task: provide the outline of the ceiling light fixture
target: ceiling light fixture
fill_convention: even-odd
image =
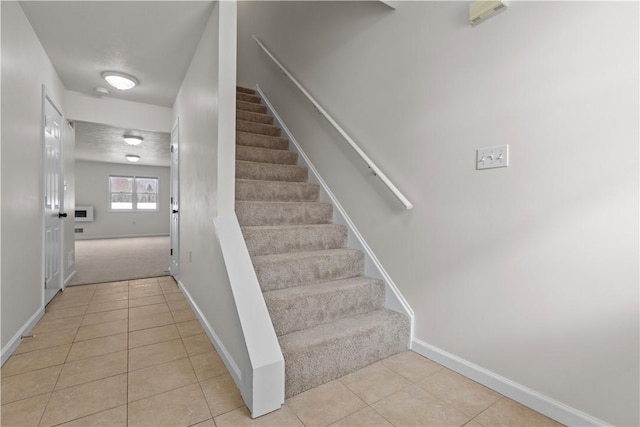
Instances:
[[[137,162],[140,160],[140,156],[136,155],[128,154],[124,157],[130,162]]]
[[[138,145],[142,142],[144,138],[141,136],[125,134],[123,137],[124,141],[128,144],[134,146]]]
[[[108,71],[102,72],[102,77],[113,87],[117,89],[122,91],[131,89],[136,86],[140,82],[134,77],[123,73]]]

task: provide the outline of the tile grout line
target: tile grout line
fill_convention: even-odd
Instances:
[[[408,387],[412,384],[409,380],[406,380],[411,383],[402,388],[397,390],[392,393],[377,400],[369,404],[364,399],[357,395],[357,393],[353,390],[346,384],[341,379],[345,377],[342,377],[337,380],[346,387],[346,388],[363,401],[364,401],[367,406],[366,407],[370,408],[386,421],[393,426],[393,423],[377,411],[372,405]],[[364,409],[363,407],[357,411],[344,417],[339,420],[335,421],[334,423],[342,420]],[[403,378],[401,375],[394,371],[390,368],[386,368],[395,373]],[[380,362],[375,362],[378,363]]]
[[[129,424],[129,403],[128,399],[129,393],[129,380],[130,364],[129,366],[130,358],[130,333],[129,329],[130,325],[130,303],[129,292],[130,280],[127,283],[127,338],[126,336],[127,342],[126,349],[127,353],[126,368],[126,382],[125,405],[126,405],[125,412],[125,425],[128,426]]]
[[[188,356],[189,362],[196,377],[197,383],[203,397],[204,397],[206,406],[212,421],[213,421],[215,426],[215,424],[214,417],[208,402],[206,394],[202,386],[201,381],[196,372],[192,362],[191,357],[189,354]],[[200,422],[193,424],[195,425],[199,423],[201,423]],[[206,421],[207,420],[203,420],[202,422]],[[185,347],[185,352],[186,350],[186,345]],[[183,341],[183,345],[184,347],[184,343]],[[188,354],[188,350],[187,353]]]
[[[71,345],[60,370],[57,375],[54,384],[48,397],[47,403],[39,420],[38,425],[42,423],[44,417],[51,402],[51,399],[56,389],[57,384],[63,371],[67,361],[71,348],[75,342],[75,339],[80,329],[79,325],[71,342]],[[87,308],[93,298],[97,285],[91,294],[91,298],[89,298],[89,303],[87,304]],[[80,324],[84,318],[84,313],[83,317]]]

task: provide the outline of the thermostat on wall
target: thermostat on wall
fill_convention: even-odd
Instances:
[[[471,25],[476,25],[497,14],[505,10],[506,10],[507,5],[506,1],[496,0],[477,0],[471,2],[469,6],[469,17]]]

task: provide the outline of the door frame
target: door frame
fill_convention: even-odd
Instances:
[[[170,147],[170,228],[170,263],[169,268],[171,276],[178,280],[180,275],[180,178],[180,161],[179,148],[180,142],[179,121],[179,117],[176,119],[171,131]],[[174,213],[174,207],[178,212]],[[173,217],[177,214],[177,218]],[[175,159],[175,167],[174,164],[174,157]]]
[[[42,188],[40,197],[42,220],[41,228],[42,232],[42,261],[41,265],[42,291],[42,296],[43,306],[47,305],[59,291],[63,290],[64,282],[63,272],[64,258],[63,253],[64,221],[60,220],[60,239],[58,247],[59,255],[59,283],[50,288],[45,287],[46,261],[46,224],[44,200],[46,175],[45,170],[46,142],[45,138],[46,118],[46,105],[48,101],[60,116],[61,120],[60,127],[60,151],[59,174],[59,181],[58,185],[60,190],[59,211],[64,212],[64,142],[64,123],[65,117],[64,112],[60,106],[55,100],[44,84],[42,86],[42,96],[41,125],[40,134],[42,139],[41,144],[42,161],[41,168],[41,182]]]

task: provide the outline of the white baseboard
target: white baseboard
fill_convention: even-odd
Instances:
[[[177,280],[178,285],[197,317],[202,326],[224,363],[234,380],[239,389],[242,384],[242,373],[224,345],[211,325],[205,317],[181,281]]]
[[[538,412],[563,424],[570,426],[603,426],[610,425],[605,422],[524,386],[443,350],[418,339],[414,338],[412,349],[416,352],[497,392]]]
[[[151,237],[158,237],[169,236],[169,234],[163,233],[158,234],[154,233],[150,234],[142,234],[120,235],[94,236],[79,236],[77,232],[74,240],[92,240],[105,239],[128,238]]]
[[[299,163],[309,169],[309,181],[319,185],[321,189],[321,199],[332,204],[334,208],[334,223],[347,226],[348,232],[348,247],[360,250],[365,254],[365,274],[369,277],[381,280],[385,283],[385,307],[405,315],[410,319],[410,332],[408,345],[411,349],[413,335],[414,313],[394,282],[363,237],[336,197],[303,150],[298,142],[274,108],[266,95],[258,85],[256,89],[266,105],[269,113],[273,115],[276,123],[280,126],[292,145],[292,151],[299,154]]]
[[[63,286],[63,290],[66,288],[75,276],[76,275],[76,271],[74,269],[67,277],[64,281]]]
[[[21,342],[21,337],[32,329],[44,314],[44,306],[37,311],[31,317],[18,331],[5,346],[1,351],[0,360],[0,366],[4,364],[9,357],[10,357]]]

